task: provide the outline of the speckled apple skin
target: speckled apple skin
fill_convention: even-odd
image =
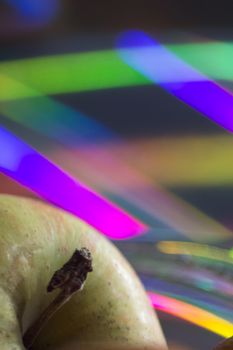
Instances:
[[[8,195],[0,195],[0,350],[23,350],[22,334],[56,295],[56,292],[47,294],[46,287],[53,273],[67,261],[76,248],[87,247],[92,253],[94,271],[89,274],[83,290],[78,293],[50,319],[33,346],[33,350],[57,349],[55,350],[96,349],[154,349],[166,348],[163,335],[155,313],[150,305],[146,294],[137,276],[129,264],[112,243],[85,223],[78,219],[58,209],[36,200]]]

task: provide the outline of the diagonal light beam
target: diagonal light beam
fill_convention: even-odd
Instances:
[[[0,86],[4,86],[4,89],[0,89],[0,101],[4,101],[39,96],[42,94],[59,94],[100,90],[101,89],[117,88],[152,84],[152,81],[122,61],[115,50],[100,50],[98,51],[62,54],[0,62]],[[211,42],[204,43],[167,44],[166,47],[182,59],[206,75],[214,79],[229,80],[233,80],[233,43]],[[161,47],[154,47],[157,57],[161,57]],[[188,81],[189,77],[183,76],[183,80]],[[168,79],[172,80],[173,74]],[[201,80],[205,76],[200,76]]]
[[[188,105],[204,115],[217,124],[229,131],[233,133],[233,94],[224,89],[188,64],[183,61],[163,46],[141,31],[129,31],[121,35],[118,40],[119,47],[118,52],[123,61],[149,79],[158,84],[168,92]],[[159,55],[157,49],[160,48]]]
[[[12,178],[54,204],[74,214],[82,219],[111,238],[118,239],[128,238],[142,233],[146,230],[146,226],[138,220],[132,217],[112,203],[105,199],[70,176],[34,149],[5,129],[0,126],[0,171]]]
[[[148,292],[148,296],[154,308],[183,319],[187,321],[197,325],[214,333],[226,338],[232,336],[233,332],[233,324],[230,322],[208,311],[202,309],[198,307],[184,302],[179,300],[156,293],[152,292]]]
[[[111,194],[119,196],[125,201],[135,206],[141,213],[145,212],[154,219],[161,221],[177,231],[191,238],[207,241],[225,240],[232,236],[231,231],[193,206],[154,183],[153,179],[136,170],[128,165],[129,161],[126,156],[124,142],[122,152],[111,150],[111,141],[117,141],[117,145],[122,141],[107,128],[69,107],[46,96],[41,96],[40,98],[24,100],[8,101],[0,104],[0,111],[10,119],[51,138],[69,147],[68,152],[63,150],[58,156],[51,152],[48,157],[63,168],[68,169],[70,174],[80,179],[84,171],[83,181],[86,183],[89,177],[89,186],[103,192],[107,191]],[[76,151],[72,147],[76,145]]]

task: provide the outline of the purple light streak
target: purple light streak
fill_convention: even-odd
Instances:
[[[142,223],[128,214],[84,185],[78,182],[31,147],[8,131],[0,126],[0,171],[33,191],[50,202],[75,215],[82,219],[112,239],[127,239],[145,232],[146,226]]]
[[[211,80],[188,64],[184,62],[167,49],[141,31],[129,31],[121,35],[118,40],[119,54],[123,60],[127,64],[143,74],[153,81],[160,84],[164,89],[219,125],[229,131],[233,133],[233,95],[229,92]]]

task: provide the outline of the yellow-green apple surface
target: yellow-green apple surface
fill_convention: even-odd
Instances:
[[[93,271],[88,275],[86,283],[83,289],[72,297],[46,324],[33,345],[32,349],[80,350],[99,349],[128,349],[132,350],[143,349],[166,349],[166,344],[155,313],[150,304],[143,288],[134,271],[118,250],[104,237],[89,226],[76,218],[62,211],[36,200],[8,195],[0,195],[0,350],[21,350],[25,348],[22,342],[22,335],[38,317],[43,310],[49,305],[56,295],[56,291],[52,293],[47,293],[46,287],[54,272],[62,266],[70,257],[75,250],[84,247],[89,249],[93,258]]]

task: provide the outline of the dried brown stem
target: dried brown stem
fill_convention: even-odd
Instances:
[[[80,250],[76,250],[72,256],[66,264],[60,269],[55,272],[48,285],[47,289],[48,293],[60,287],[61,291],[52,302],[42,313],[38,318],[29,328],[25,333],[23,337],[23,342],[26,349],[30,349],[42,329],[48,321],[71,297],[75,293],[83,288],[88,272],[92,272],[92,258],[90,253],[87,248],[83,248]]]

